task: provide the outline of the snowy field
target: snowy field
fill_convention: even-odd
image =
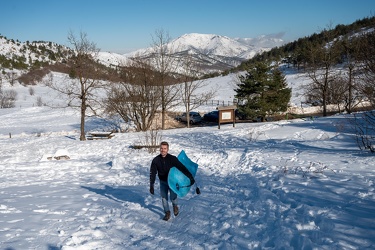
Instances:
[[[351,132],[347,116],[343,115],[309,120],[294,120],[264,123],[247,123],[222,125],[220,130],[216,126],[175,129],[162,131],[162,140],[170,142],[170,153],[177,155],[183,149],[193,161],[199,164],[196,179],[202,194],[196,195],[192,190],[186,197],[179,199],[181,213],[167,222],[162,220],[163,214],[157,179],[154,196],[149,194],[149,169],[152,159],[157,153],[151,154],[144,150],[136,150],[130,147],[143,139],[143,133],[127,133],[117,134],[110,140],[79,141],[79,112],[68,109],[53,109],[33,106],[38,95],[48,100],[47,90],[41,87],[35,87],[35,96],[28,95],[27,88],[18,86],[19,99],[14,109],[0,109],[0,249],[14,250],[31,249],[65,250],[78,249],[308,249],[375,249],[375,180],[374,155],[359,150]],[[87,122],[87,130],[101,129],[107,125],[103,120],[90,118]],[[67,160],[54,160],[60,154],[66,154],[71,158]],[[234,94],[226,92],[228,99]],[[227,80],[216,78],[218,82]]]

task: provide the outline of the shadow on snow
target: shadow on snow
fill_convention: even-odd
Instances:
[[[152,205],[148,204],[145,203],[145,197],[144,193],[139,191],[139,188],[133,187],[135,186],[122,187],[114,188],[107,185],[102,189],[98,188],[94,188],[85,186],[80,186],[83,188],[88,190],[88,191],[96,193],[116,202],[122,203],[126,202],[135,203],[139,204],[140,206],[153,212],[161,216],[163,215],[163,211],[161,207],[159,206]]]

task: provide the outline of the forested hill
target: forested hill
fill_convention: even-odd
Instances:
[[[344,25],[340,24],[335,27],[328,27],[324,29],[319,33],[315,33],[309,36],[298,39],[279,47],[275,47],[268,51],[256,55],[252,58],[242,63],[231,71],[235,72],[244,70],[251,64],[258,61],[263,61],[267,60],[272,61],[280,61],[284,60],[294,66],[298,67],[308,61],[307,50],[310,48],[323,46],[339,38],[343,41],[352,38],[364,38],[363,34],[375,31],[375,16],[373,17],[367,17],[356,21],[348,25]],[[344,50],[346,46],[341,46],[342,50]]]

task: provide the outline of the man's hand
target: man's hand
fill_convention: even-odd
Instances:
[[[153,196],[154,194],[154,187],[152,186],[150,186],[150,192]]]
[[[190,178],[190,186],[192,186],[195,182],[196,181],[192,178],[191,180]]]

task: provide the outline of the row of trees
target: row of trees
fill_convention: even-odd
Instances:
[[[155,117],[161,111],[161,124],[157,124],[157,128],[165,129],[167,112],[174,106],[179,104],[179,99],[183,102],[187,113],[213,97],[216,90],[209,90],[202,94],[198,89],[204,87],[203,81],[198,81],[199,68],[189,57],[177,60],[172,56],[174,52],[173,48],[167,46],[170,41],[169,34],[161,30],[155,32],[156,36],[153,42],[154,53],[150,56],[139,55],[131,59],[126,65],[122,65],[115,70],[108,69],[96,61],[98,50],[95,44],[89,41],[86,33],[81,32],[78,38],[71,31],[67,37],[76,54],[69,58],[68,62],[71,68],[70,79],[61,83],[54,82],[52,78],[49,85],[60,93],[67,97],[67,105],[79,108],[81,112],[80,140],[85,140],[85,119],[88,114],[98,114],[98,110],[104,110],[109,114],[119,115],[125,121],[133,122],[137,131],[147,131],[154,125]],[[178,68],[182,68],[183,72],[176,73]]]
[[[375,105],[375,86],[374,84],[375,74],[374,70],[375,66],[375,32],[371,30],[355,36],[343,36],[339,37],[336,33],[327,30],[320,33],[324,39],[318,41],[306,42],[302,52],[299,50],[295,51],[293,55],[287,58],[286,62],[294,62],[302,73],[306,77],[310,80],[305,86],[305,91],[306,99],[311,102],[318,102],[323,108],[323,115],[327,116],[327,105],[333,104],[338,105],[339,111],[342,105],[347,113],[352,113],[355,108],[367,101],[373,106]],[[252,68],[254,64],[261,64],[268,60],[256,61],[251,64],[247,64],[247,68]]]
[[[373,29],[366,29],[361,32],[345,36],[339,36],[333,32],[323,32],[326,36],[323,43],[318,44],[308,43],[305,50],[305,57],[303,69],[310,82],[306,87],[306,96],[313,100],[318,100],[321,104],[323,108],[323,115],[327,116],[327,105],[332,104],[336,104],[340,110],[340,105],[343,105],[345,111],[350,114],[355,110],[367,108],[372,109],[375,107],[375,33]],[[374,125],[375,115],[374,111],[369,111],[361,114],[355,114],[354,119],[351,123],[356,134],[357,143],[361,149],[367,149],[375,153],[375,129]],[[367,106],[361,106],[366,102]]]
[[[282,46],[274,48],[267,52],[257,55],[250,60],[240,65],[236,70],[245,70],[255,63],[267,61],[278,62],[282,61],[291,67],[295,68],[306,76],[310,81],[305,87],[305,92],[307,100],[319,103],[323,106],[323,115],[327,115],[327,105],[334,104],[344,106],[345,111],[350,113],[364,101],[370,101],[374,106],[374,55],[375,45],[374,41],[375,33],[373,29],[375,22],[375,17],[371,17],[359,20],[350,25],[338,25],[334,28],[330,25],[319,33],[308,36]]]
[[[322,106],[323,116],[327,116],[327,106],[333,104],[338,106],[339,112],[342,107],[349,114],[356,110],[371,109],[375,108],[375,31],[370,27],[341,35],[341,28],[323,30],[320,34],[312,39],[301,40],[300,46],[293,51],[283,62],[295,67],[309,81],[304,87],[306,100],[318,102]],[[261,55],[241,66],[246,65],[247,74],[241,77],[239,87],[237,91],[237,97],[245,99],[245,103],[240,108],[247,114],[260,116],[264,120],[265,115],[270,114],[274,111],[286,111],[288,95],[286,86],[282,84],[278,85],[277,98],[272,98],[273,88],[276,82],[271,74],[278,70],[272,70],[267,62],[276,62],[281,61],[279,57],[269,55],[268,61]],[[374,110],[359,114],[355,114],[351,122],[355,131],[358,144],[361,149],[368,149],[375,153],[375,130],[374,126],[375,114]],[[272,107],[274,100],[280,101],[276,106]],[[375,23],[375,17],[366,21]]]
[[[323,107],[323,115],[327,116],[327,104],[343,105],[346,112],[351,113],[357,107],[365,101],[369,102],[374,106],[375,94],[374,75],[375,61],[375,32],[370,31],[356,36],[337,37],[333,32],[326,32],[327,35],[326,42],[318,45],[310,44],[306,45],[306,60],[304,70],[310,81],[306,89],[306,96],[311,99],[320,101]]]

